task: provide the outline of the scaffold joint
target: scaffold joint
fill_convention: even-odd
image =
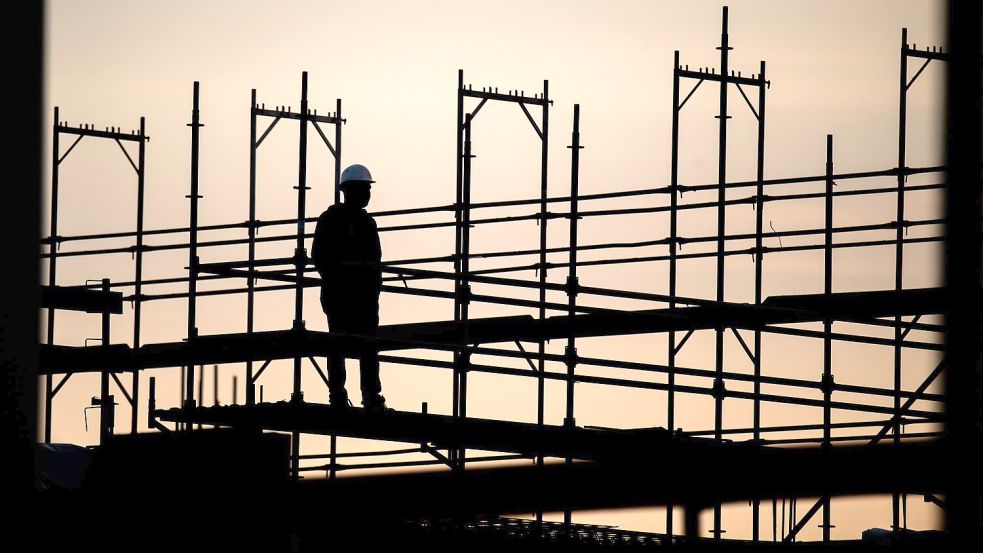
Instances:
[[[568,296],[575,297],[579,294],[580,289],[579,280],[576,276],[568,276],[566,282],[565,286],[565,290]]]
[[[726,398],[727,392],[725,384],[723,379],[718,377],[714,381],[712,389],[712,394],[715,399],[722,400]]]
[[[577,354],[577,350],[576,347],[567,346],[564,351],[564,357],[565,363],[569,366],[575,366],[579,358]]]
[[[471,303],[472,293],[470,284],[465,284],[463,285],[458,285],[456,288],[456,294],[458,301],[462,304],[467,304]]]
[[[832,394],[836,387],[835,380],[832,374],[825,374],[822,378],[820,384],[821,389],[824,393],[828,394]]]

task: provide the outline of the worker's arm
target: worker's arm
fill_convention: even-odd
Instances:
[[[324,279],[329,278],[329,262],[334,256],[334,242],[331,238],[332,214],[325,212],[318,218],[312,243],[311,252],[311,258],[320,276]]]
[[[377,291],[381,290],[382,282],[382,273],[380,265],[382,256],[381,253],[381,244],[378,229],[374,219],[371,219],[372,222],[373,238],[372,242],[373,246],[372,259],[375,264],[374,268],[375,268],[374,276],[376,281],[376,289]]]

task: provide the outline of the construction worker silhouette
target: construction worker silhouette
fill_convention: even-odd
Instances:
[[[344,195],[344,203],[332,205],[319,216],[316,226],[311,255],[314,264],[322,279],[320,300],[331,332],[375,336],[379,323],[379,297],[382,279],[379,264],[381,260],[381,248],[376,222],[365,210],[370,198],[371,183],[375,182],[367,168],[358,163],[344,169],[340,178],[340,188]],[[370,410],[386,410],[385,399],[382,395],[379,374],[378,347],[373,340],[356,340],[356,349],[360,362],[360,380],[363,406]],[[351,404],[345,387],[346,375],[344,351],[335,351],[329,356],[328,371],[330,402],[332,406],[347,407]]]

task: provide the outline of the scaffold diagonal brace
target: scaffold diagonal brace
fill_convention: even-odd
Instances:
[[[869,445],[876,445],[894,426],[895,422],[901,419],[911,408],[914,404],[924,393],[927,389],[945,369],[947,359],[943,358],[936,367],[915,390],[911,396],[901,407],[891,420],[880,429],[875,437],[870,440]]]
[[[760,120],[760,116],[755,108],[744,91],[740,83],[735,83],[741,95],[752,112],[756,119]]]
[[[704,79],[700,79],[694,86],[691,90],[685,97],[682,102],[678,105],[677,110],[681,110],[683,107],[693,95],[700,86],[704,81]]]
[[[119,146],[124,155],[136,173],[139,174],[140,171],[130,155],[122,144],[119,139],[115,139],[115,141]]]
[[[783,542],[792,542],[797,535],[805,526],[824,504],[824,498],[819,498],[817,501],[809,510],[798,522],[792,530],[783,538]]]
[[[116,373],[110,372],[109,374],[114,381],[125,398],[131,406],[134,404],[133,398],[128,392]]]
[[[487,102],[488,98],[482,98],[482,99],[472,112],[470,114],[471,119],[473,120],[474,118],[485,104]],[[462,124],[461,128],[463,129],[464,125]]]
[[[50,395],[53,397],[56,395],[67,382],[73,373],[66,373],[66,374],[53,389]]]
[[[916,73],[908,82],[905,87],[906,92],[909,89],[933,59],[929,58],[925,60],[925,61]]]
[[[317,121],[311,121],[315,129],[329,150],[333,156],[337,157],[336,151],[320,127]]]
[[[255,147],[258,148],[262,143],[277,124],[281,118],[280,117],[276,117],[266,130],[263,133],[257,141]]]
[[[326,386],[329,386],[329,382],[326,375],[317,362],[313,356],[308,357],[308,358],[314,366],[315,370]]]
[[[543,137],[543,133],[523,103],[517,103],[531,124],[537,134],[542,141]]]
[[[84,137],[86,135],[79,135],[77,139],[73,143],[62,156],[58,159],[57,164],[61,165],[60,164],[76,146]]]
[[[757,363],[757,358],[751,350],[741,335],[737,328],[731,327],[732,332],[735,336],[752,363]]]

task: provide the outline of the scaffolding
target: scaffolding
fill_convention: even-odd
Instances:
[[[250,102],[249,213],[246,222],[199,224],[199,82],[193,84],[189,227],[147,230],[143,223],[145,121],[132,133],[66,125],[55,107],[49,236],[42,240],[48,265],[47,337],[40,354],[45,386],[45,441],[50,441],[54,397],[74,373],[100,372],[101,439],[113,432],[111,377],[133,407],[130,433],[138,432],[140,372],[150,368],[182,367],[182,406],[158,411],[153,377],[147,400],[150,428],[162,431],[190,429],[196,424],[258,427],[292,433],[290,474],[324,473],[331,482],[343,470],[428,465],[444,466],[463,476],[471,463],[528,459],[544,471],[546,458],[601,462],[595,453],[616,446],[618,464],[668,448],[740,445],[765,450],[778,446],[812,445],[829,454],[837,442],[875,445],[888,438],[896,448],[941,435],[943,395],[928,391],[945,371],[944,358],[914,390],[902,387],[904,350],[942,351],[942,324],[922,320],[944,311],[941,290],[905,288],[903,277],[905,246],[943,242],[942,218],[908,219],[905,205],[910,194],[942,193],[942,166],[909,167],[905,155],[907,92],[932,61],[949,61],[938,47],[916,49],[901,30],[897,166],[883,169],[836,173],[832,135],[826,135],[826,166],[823,174],[765,179],[766,94],[770,86],[764,61],[748,76],[732,67],[727,7],[723,8],[719,68],[690,69],[674,52],[670,177],[666,186],[589,194],[580,193],[580,104],[573,105],[569,194],[548,194],[549,82],[531,96],[522,90],[474,89],[458,71],[455,203],[372,213],[385,221],[427,214],[452,215],[454,220],[381,226],[381,233],[454,229],[454,252],[449,255],[384,261],[384,293],[452,300],[452,320],[383,326],[375,337],[306,330],[302,315],[306,288],[320,286],[304,245],[308,239],[307,190],[308,126],[315,130],[334,160],[333,202],[338,202],[344,120],[341,99],[327,115],[319,115],[308,103],[307,72],[302,73],[299,112],[283,105],[268,110],[252,89]],[[326,385],[328,380],[317,359],[353,340],[374,340],[383,351],[431,350],[452,355],[450,361],[395,354],[380,355],[381,363],[448,369],[452,375],[452,413],[398,413],[366,421],[364,413],[326,413],[304,399],[300,372],[308,361]],[[136,231],[67,236],[58,234],[58,166],[85,136],[116,140],[138,176]],[[542,144],[539,197],[472,202],[472,126],[487,101],[517,104]],[[665,394],[667,429],[622,430],[578,427],[574,416],[576,383],[650,390]],[[257,151],[281,120],[296,121],[299,129],[297,216],[290,219],[257,219]],[[718,177],[715,183],[679,183],[680,113],[704,82],[719,84]],[[537,379],[537,421],[526,425],[468,417],[469,375],[472,371]],[[895,285],[889,290],[834,292],[833,252],[838,249],[894,248]],[[765,257],[790,252],[822,252],[823,293],[764,297]],[[762,374],[763,334],[821,340],[824,353],[819,381]],[[834,342],[875,345],[893,350],[893,384],[887,387],[837,383],[831,351]],[[636,242],[580,243],[577,222],[584,218],[642,214],[668,215],[667,236]],[[755,179],[727,182],[728,94],[736,89],[756,121]],[[579,356],[578,338],[664,333],[668,355],[665,364]],[[59,258],[133,253],[134,280],[59,287],[55,263]],[[590,266],[632,267],[644,263],[664,263],[668,273],[667,293],[632,291],[583,285],[577,269]],[[171,343],[141,344],[141,304],[166,300],[187,301],[187,339]],[[246,294],[245,333],[200,335],[196,316],[199,297]],[[473,253],[470,232],[474,226],[536,221],[540,246],[533,249]],[[205,408],[202,371],[206,364],[245,364],[245,404]],[[102,313],[103,344],[79,347],[55,344],[55,309],[80,309]],[[764,211],[775,202],[823,200],[822,227],[780,231],[764,229]],[[789,494],[789,518],[778,526],[778,496],[772,496],[773,540],[793,541],[814,515],[822,511],[822,540],[831,541],[830,493],[826,493],[800,517]],[[896,219],[835,226],[834,205],[856,198],[895,197]],[[290,330],[256,331],[256,294],[292,290],[295,316]],[[681,263],[701,258],[715,261],[714,298],[685,297],[676,292]],[[256,381],[277,358],[293,361],[292,394],[287,404],[264,403]],[[754,260],[753,302],[726,301],[727,258],[746,255]],[[677,429],[677,393],[714,399],[713,429]],[[188,250],[187,275],[150,279],[143,277],[143,254]],[[799,405],[822,411],[822,424],[762,425],[764,404]],[[680,367],[678,354],[695,333],[714,332],[714,368]],[[109,344],[109,314],[122,312],[122,301],[133,302],[133,336],[130,344]],[[337,436],[365,437],[415,444],[406,448],[339,453]],[[546,381],[565,384],[563,425],[545,423]],[[695,211],[716,215],[715,234],[684,237],[679,219]],[[724,413],[725,399],[751,402],[751,427],[726,427]],[[474,319],[469,306],[474,302],[534,310],[536,314]],[[754,208],[754,233],[727,233],[727,209]],[[578,367],[621,369],[664,375],[664,381],[578,374]],[[751,375],[728,367],[723,343],[730,333],[753,366]],[[247,260],[202,262],[201,251],[223,246],[246,246]],[[342,459],[387,456],[413,452],[430,454],[425,461],[343,464]],[[582,296],[623,299],[647,304],[644,309],[622,310],[585,305]],[[584,204],[623,198],[666,200],[654,206],[587,209]],[[291,257],[258,259],[257,243],[295,243]],[[637,256],[582,260],[577,254],[627,248],[661,250]],[[569,223],[567,246],[547,246],[548,222],[557,218]],[[301,455],[303,434],[330,435],[329,452]],[[904,491],[893,491],[892,527],[896,533],[906,529]],[[61,245],[133,238],[132,246],[58,251]],[[490,286],[537,292],[538,300],[474,292],[471,287]],[[760,503],[767,494],[751,496],[752,542],[761,542]],[[660,498],[666,508],[666,533],[649,541],[673,540],[675,497]],[[472,362],[474,355],[524,361],[530,370]],[[720,501],[710,501],[713,540],[723,540]],[[484,213],[534,206],[534,213],[473,217],[472,210]],[[834,423],[833,412],[867,413],[869,420]],[[201,239],[199,234],[244,230],[245,238]],[[246,284],[199,291],[201,281],[242,281]],[[503,259],[507,265],[472,270],[473,259]],[[765,239],[810,238],[806,244],[767,246]],[[564,529],[582,536],[583,527],[572,523],[570,506],[565,508]],[[187,292],[146,293],[151,288],[187,284]],[[295,232],[259,237],[258,230],[271,227],[293,228]],[[686,192],[716,194],[713,201],[685,201]],[[497,450],[501,455],[467,458],[467,449]],[[938,182],[908,185],[913,175],[939,176]],[[550,338],[564,341],[563,354],[547,352]],[[66,153],[60,150],[61,135],[78,136]],[[122,142],[136,142],[140,152],[135,163]],[[452,282],[452,291],[409,284]],[[548,281],[549,270],[566,271],[563,283]],[[896,178],[896,186],[867,185],[877,178]],[[536,270],[535,281],[503,275]],[[695,529],[696,514],[687,509],[687,533]],[[702,380],[706,385],[677,383],[678,376]],[[168,243],[145,245],[147,236],[168,238]],[[913,58],[923,64],[909,79],[908,66]],[[682,245],[713,247],[683,254]],[[132,374],[129,392],[117,374]],[[272,120],[257,138],[259,120]],[[789,393],[767,393],[761,387],[781,388]],[[519,350],[489,346],[514,342]],[[331,140],[322,126],[335,126]],[[875,335],[893,329],[893,339]],[[535,521],[544,532],[541,509]],[[893,230],[893,239],[875,236]],[[912,331],[929,337],[915,341]],[[802,322],[822,329],[800,328]]]

